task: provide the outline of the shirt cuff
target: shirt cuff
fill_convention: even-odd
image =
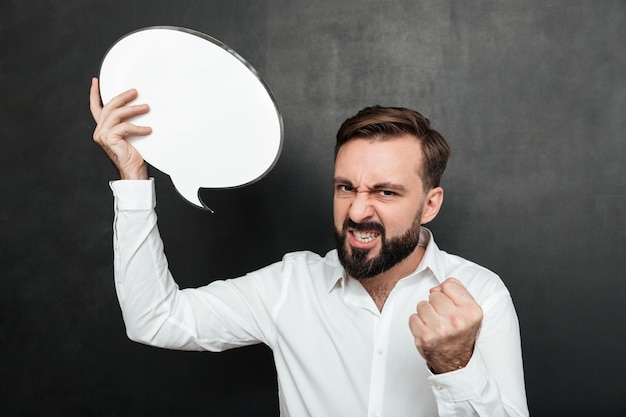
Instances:
[[[467,365],[463,369],[441,374],[432,375],[428,378],[434,394],[437,400],[441,400],[451,402],[465,401],[474,398],[480,397],[482,391],[485,385],[488,381],[488,371],[483,359],[479,351],[475,349],[471,358]]]
[[[156,197],[154,185],[154,178],[147,180],[123,180],[111,181],[109,185],[113,192],[115,203],[115,208],[117,211],[130,210],[150,210],[156,208]]]

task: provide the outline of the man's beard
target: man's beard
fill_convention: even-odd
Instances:
[[[415,249],[419,242],[421,213],[418,213],[412,225],[403,235],[386,240],[385,229],[382,224],[373,222],[361,223],[356,223],[347,217],[340,231],[335,228],[335,237],[338,256],[340,262],[348,274],[352,277],[360,280],[373,277],[387,271],[408,257]],[[348,252],[347,233],[348,228],[360,231],[374,231],[380,234],[381,244],[379,254],[371,259],[366,259],[371,249],[364,249],[351,247]]]

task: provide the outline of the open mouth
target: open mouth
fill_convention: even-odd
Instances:
[[[368,231],[350,230],[348,234],[349,236],[349,243],[353,248],[364,249],[370,249],[374,247],[378,241],[381,235],[379,232],[373,231]]]
[[[368,243],[376,238],[380,235],[379,233],[375,232],[367,231],[369,232],[359,231],[353,231],[352,234],[356,240],[362,243]]]

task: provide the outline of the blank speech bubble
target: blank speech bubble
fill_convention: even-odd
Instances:
[[[152,127],[152,133],[144,137],[132,137],[128,140],[152,166],[169,175],[181,196],[196,207],[210,210],[199,198],[199,188],[233,188],[253,183],[269,172],[276,163],[282,149],[283,133],[282,118],[272,94],[258,73],[241,57],[230,48],[212,37],[190,29],[166,26],[139,29],[121,38],[106,53],[100,68],[100,91],[103,104],[130,88],[136,88],[140,96],[134,102],[150,104],[150,112],[131,119],[132,123]]]

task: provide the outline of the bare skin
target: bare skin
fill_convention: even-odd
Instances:
[[[431,289],[429,300],[420,302],[417,306],[417,313],[410,316],[409,321],[409,326],[414,337],[416,346],[421,355],[426,359],[428,365],[434,373],[442,373],[454,371],[465,367],[472,356],[477,334],[481,324],[483,315],[482,310],[471,295],[459,281],[453,278],[449,278],[438,286]]]
[[[419,170],[398,168],[401,161],[414,168],[422,161],[404,160],[407,155],[416,155],[409,151],[413,142],[393,139],[387,142],[388,146],[370,148],[360,140],[352,141],[342,147],[336,163],[336,191],[334,209],[336,226],[340,226],[347,215],[356,222],[371,220],[383,222],[393,236],[409,228],[415,214],[415,207],[422,206],[421,224],[428,223],[438,214],[443,198],[443,190],[437,187],[424,194],[421,188],[421,179],[416,174]],[[472,355],[478,330],[482,320],[482,309],[458,280],[450,278],[431,290],[429,300],[420,302],[417,306],[417,313],[410,316],[409,325],[417,348],[433,372],[440,373],[454,371],[466,366]],[[130,123],[128,119],[149,111],[148,104],[129,105],[139,94],[133,89],[122,93],[103,106],[100,100],[98,78],[93,78],[90,92],[90,110],[97,124],[93,137],[117,168],[121,179],[138,180],[148,179],[147,165],[137,150],[125,140],[131,136],[144,136],[151,133],[151,128]],[[381,275],[363,280],[363,284],[380,310],[396,283],[415,269],[423,257],[424,249],[419,246],[407,259]],[[375,239],[367,243],[351,242],[356,245],[377,247],[380,243]]]
[[[389,140],[351,139],[340,148],[335,163],[335,175],[334,218],[336,230],[340,229],[346,218],[356,223],[376,222],[385,226],[388,238],[401,235],[414,225],[417,214],[420,224],[428,223],[435,217],[441,206],[444,191],[438,186],[425,193],[418,167],[421,163],[421,146],[416,138],[410,135],[405,135]],[[376,276],[360,281],[381,311],[389,294],[399,280],[412,272],[418,265],[422,259],[424,248],[418,246],[408,257],[385,272]],[[347,251],[351,252],[353,248],[368,249],[372,258],[381,252],[382,237],[374,233],[372,239],[367,241],[359,240],[352,229],[348,229]]]
[[[93,137],[94,141],[99,144],[118,170],[121,179],[132,179],[137,180],[148,179],[148,173],[146,163],[136,149],[126,141],[126,137],[148,135],[152,131],[150,127],[140,126],[127,122],[129,118],[148,112],[149,108],[147,104],[127,106],[127,104],[136,98],[138,94],[136,90],[129,90],[117,96],[103,107],[100,100],[98,79],[93,77],[90,92],[90,110],[97,124]]]
[[[387,275],[384,277],[379,276],[360,280],[360,282],[374,301],[379,311],[381,312],[389,295],[397,283],[402,277],[398,275],[394,277]],[[423,256],[424,248],[417,246],[415,253],[415,257],[418,264]]]
[[[421,178],[422,151],[419,142],[412,136],[407,135],[383,141],[356,138],[349,141],[339,150],[335,165],[335,188],[334,207],[335,227],[339,229],[347,217],[356,223],[377,222],[384,225],[390,237],[401,235],[414,223],[417,207],[421,208],[420,224],[425,224],[433,220],[439,212],[443,199],[443,191],[439,186],[425,192]],[[449,372],[465,367],[472,355],[478,329],[482,320],[482,309],[458,280],[451,278],[431,290],[429,300],[420,302],[417,306],[417,313],[410,317],[409,324],[417,349],[435,373]],[[408,257],[384,273],[360,281],[381,312],[390,293],[398,281],[415,270],[423,257],[424,248],[418,246]],[[371,239],[359,240],[353,230],[348,229],[347,248],[355,247],[370,250],[371,256],[377,256],[381,246],[380,236],[371,230]]]

